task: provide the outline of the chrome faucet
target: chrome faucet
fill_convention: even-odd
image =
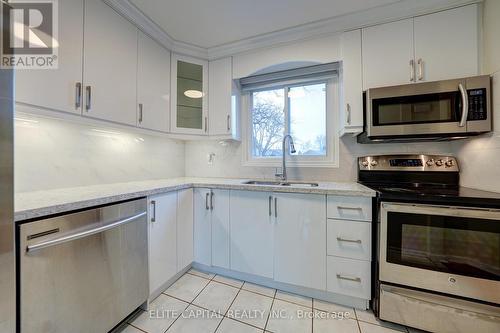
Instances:
[[[292,136],[290,135],[285,135],[282,142],[282,150],[283,154],[282,157],[282,169],[281,173],[276,173],[275,176],[281,178],[279,179],[283,182],[287,182],[286,158],[287,151],[286,146],[287,139],[289,139],[289,141],[290,149],[291,153],[296,153]]]

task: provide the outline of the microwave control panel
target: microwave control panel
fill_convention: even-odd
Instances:
[[[469,121],[474,120],[487,120],[487,94],[486,89],[482,88],[483,89],[476,89],[468,90],[469,109],[468,118]]]

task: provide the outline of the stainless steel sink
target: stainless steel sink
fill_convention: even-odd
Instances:
[[[242,183],[245,184],[251,185],[272,186],[288,186],[309,187],[319,187],[318,183],[300,182],[292,182],[272,181],[268,181],[262,180],[264,181],[256,180],[249,180],[251,181],[246,181]]]

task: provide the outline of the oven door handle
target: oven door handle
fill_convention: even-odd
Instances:
[[[462,110],[461,119],[459,125],[459,127],[464,127],[466,124],[467,119],[469,111],[469,104],[467,91],[462,83],[460,83],[458,87],[461,94],[462,102]]]
[[[26,251],[27,253],[31,253],[42,249],[65,243],[83,238],[103,232],[134,221],[148,214],[145,212],[141,212],[141,213],[116,221],[94,228],[78,232],[73,233],[57,238],[42,242],[32,245],[27,246]]]

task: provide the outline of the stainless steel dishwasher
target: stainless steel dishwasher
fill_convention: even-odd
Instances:
[[[19,235],[20,295],[20,331],[24,333],[36,332],[41,333],[104,333],[110,330],[148,299],[148,260],[146,199],[140,199],[77,212],[70,214],[22,224],[18,228]]]

